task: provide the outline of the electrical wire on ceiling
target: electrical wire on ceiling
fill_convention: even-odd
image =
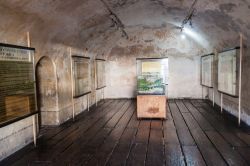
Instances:
[[[196,11],[197,13],[197,8],[196,10],[195,5],[196,5],[198,0],[194,0],[194,1],[191,6],[188,12],[188,13],[185,18],[182,22],[181,27],[180,26],[181,31],[183,31],[186,24],[188,24],[192,27],[193,26],[193,22],[192,21],[194,20],[192,20],[195,15]]]
[[[110,27],[115,27],[122,33],[122,37],[125,37],[127,39],[129,38],[127,32],[125,31],[125,27],[121,20],[119,19],[117,15],[113,12],[109,6],[104,0],[100,0],[104,5],[107,9],[109,11],[110,15],[109,15],[112,22],[112,26]]]

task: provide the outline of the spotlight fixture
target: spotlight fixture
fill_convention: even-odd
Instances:
[[[185,39],[186,37],[186,35],[182,33],[181,36],[182,39]]]
[[[181,32],[182,32],[185,26],[185,25],[189,23],[190,26],[193,27],[192,19],[196,13],[197,10],[196,10],[195,6],[198,0],[194,0],[194,1],[191,6],[188,12],[188,13],[185,18],[182,22],[181,27],[180,26]]]

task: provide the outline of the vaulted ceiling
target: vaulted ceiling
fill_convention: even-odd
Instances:
[[[3,37],[8,33],[22,31],[35,31],[34,38],[37,39],[43,38],[55,42],[67,43],[82,48],[86,48],[92,50],[98,54],[118,54],[126,56],[133,54],[153,53],[156,52],[160,54],[180,54],[187,56],[208,53],[215,48],[222,49],[226,47],[231,47],[239,45],[239,33],[243,33],[246,37],[250,36],[249,30],[250,26],[250,0],[198,0],[195,6],[196,11],[192,19],[193,26],[186,25],[183,32],[178,28],[187,14],[194,0],[10,0],[0,0],[0,6],[1,20],[0,27],[0,36]],[[114,16],[121,21],[122,29],[114,24]],[[124,37],[123,30],[127,33],[128,39]],[[184,33],[187,38],[182,38]]]

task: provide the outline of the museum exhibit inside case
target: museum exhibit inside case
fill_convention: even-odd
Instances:
[[[141,75],[137,77],[138,90],[138,94],[142,95],[143,94],[153,94],[164,95],[165,93],[165,84],[163,82],[163,76],[159,75],[153,75],[147,74],[149,75]]]

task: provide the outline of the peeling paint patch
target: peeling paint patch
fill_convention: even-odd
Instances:
[[[156,30],[155,35],[158,39],[164,39],[166,35],[166,32],[162,31],[157,31]]]
[[[237,6],[237,5],[232,3],[229,3],[225,4],[221,4],[219,7],[222,12],[229,13],[234,11],[234,10]]]
[[[202,13],[199,13],[199,17],[203,17],[201,18],[208,21],[207,22],[211,24],[215,24],[217,28],[220,28],[224,30],[225,31],[232,31],[239,32],[241,28],[240,27],[239,25],[235,23],[234,18],[218,10],[208,10]]]
[[[148,46],[143,49],[143,54],[149,54],[155,52],[155,47],[153,46]]]

